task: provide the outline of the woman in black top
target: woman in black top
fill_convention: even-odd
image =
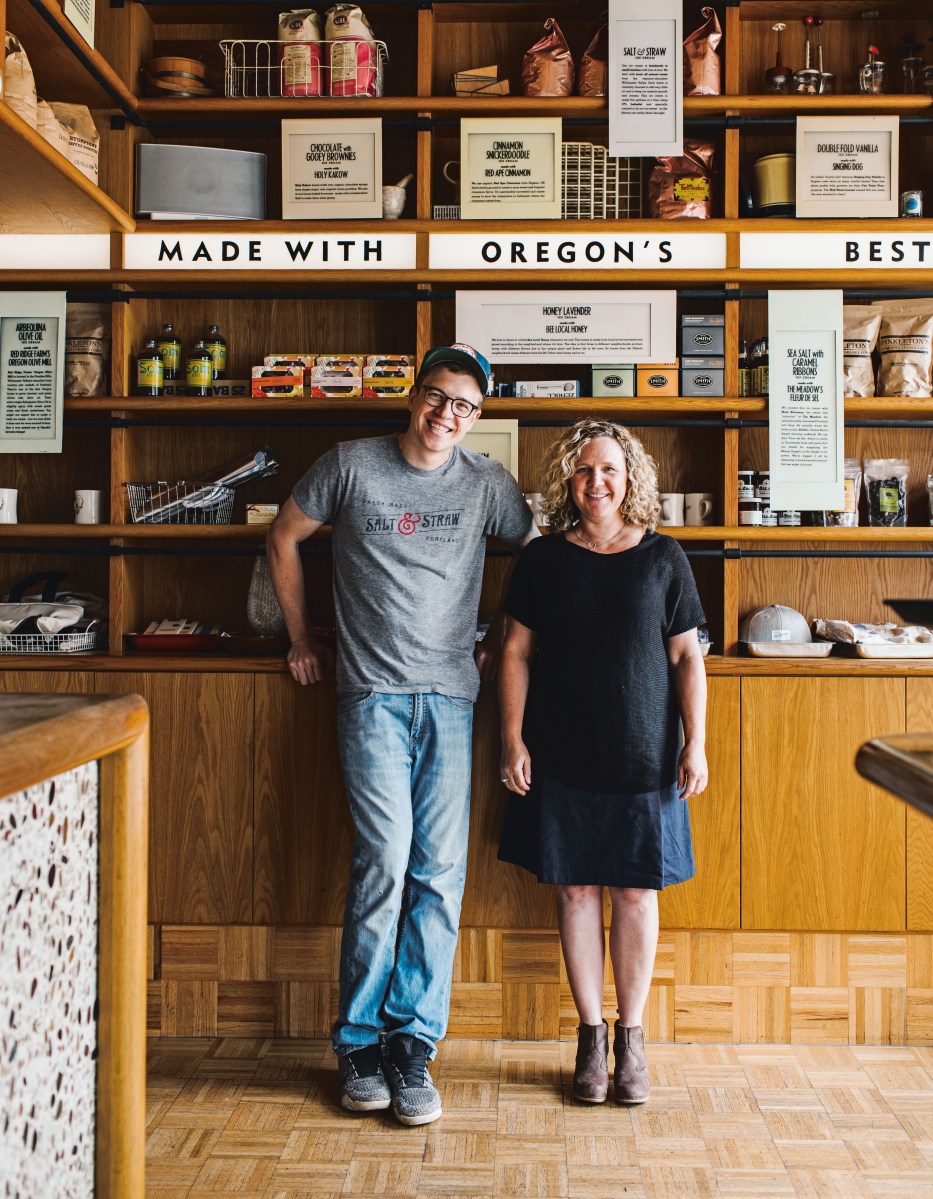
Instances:
[[[641,1021],[653,971],[658,931],[657,890],[695,874],[686,799],[703,791],[708,779],[705,745],[706,676],[696,630],[705,620],[688,562],[677,541],[654,532],[659,510],[655,464],[629,430],[608,421],[584,420],[571,428],[547,456],[542,504],[553,535],[529,542],[517,563],[506,602],[507,627],[499,678],[502,737],[501,778],[511,792],[498,856],[534,872],[540,881],[557,884],[561,943],[580,1023],[573,1094],[584,1102],[603,1102],[608,1092],[608,1027],[602,1016],[604,965],[603,888],[608,886],[611,900],[610,948],[619,1012],[615,1027],[615,1101],[644,1103],[649,1090]]]

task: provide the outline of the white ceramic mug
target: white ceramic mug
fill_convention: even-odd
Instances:
[[[684,526],[684,508],[685,498],[683,493],[661,493],[659,497],[661,505],[661,511],[658,526]]]
[[[101,491],[85,489],[75,491],[74,498],[75,524],[100,524],[100,507]]]
[[[18,493],[16,489],[8,488],[0,488],[0,524],[17,524],[17,503]]]
[[[542,509],[542,493],[526,493],[524,497],[530,508],[532,513],[535,525],[541,527],[545,527],[550,523]]]
[[[686,493],[684,499],[684,517],[686,526],[713,525],[713,493]]]

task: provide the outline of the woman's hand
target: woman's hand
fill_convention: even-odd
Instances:
[[[528,793],[531,783],[531,762],[528,750],[523,741],[519,739],[513,743],[503,745],[500,761],[500,781],[510,790],[517,794],[524,795]]]
[[[680,798],[684,800],[703,792],[707,785],[709,776],[708,765],[703,745],[687,741],[680,754],[678,770],[678,786],[681,792]]]

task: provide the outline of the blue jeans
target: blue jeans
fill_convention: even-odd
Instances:
[[[340,1006],[331,1041],[338,1055],[378,1042],[380,1033],[413,1035],[433,1047],[446,1031],[452,970],[467,860],[473,703],[436,694],[401,694],[350,692],[338,696],[338,734],[342,769],[356,835],[345,913],[340,966]]]

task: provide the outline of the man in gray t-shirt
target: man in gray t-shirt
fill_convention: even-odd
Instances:
[[[317,683],[331,670],[332,652],[311,633],[298,546],[325,523],[333,528],[333,579],[337,621],[338,736],[342,768],[356,834],[341,950],[339,1010],[332,1043],[339,1060],[342,1104],[351,1111],[389,1108],[403,1124],[418,1125],[437,1119],[442,1107],[426,1066],[446,1029],[452,968],[466,864],[471,758],[472,708],[485,662],[494,656],[497,635],[488,636],[491,648],[476,647],[475,630],[487,535],[519,545],[535,534],[530,512],[511,476],[498,464],[457,445],[479,417],[490,366],[473,348],[460,343],[428,351],[409,397],[410,423],[404,434],[340,443],[316,461],[297,485],[269,532],[268,549],[271,576],[291,639],[287,663],[299,684]]]

